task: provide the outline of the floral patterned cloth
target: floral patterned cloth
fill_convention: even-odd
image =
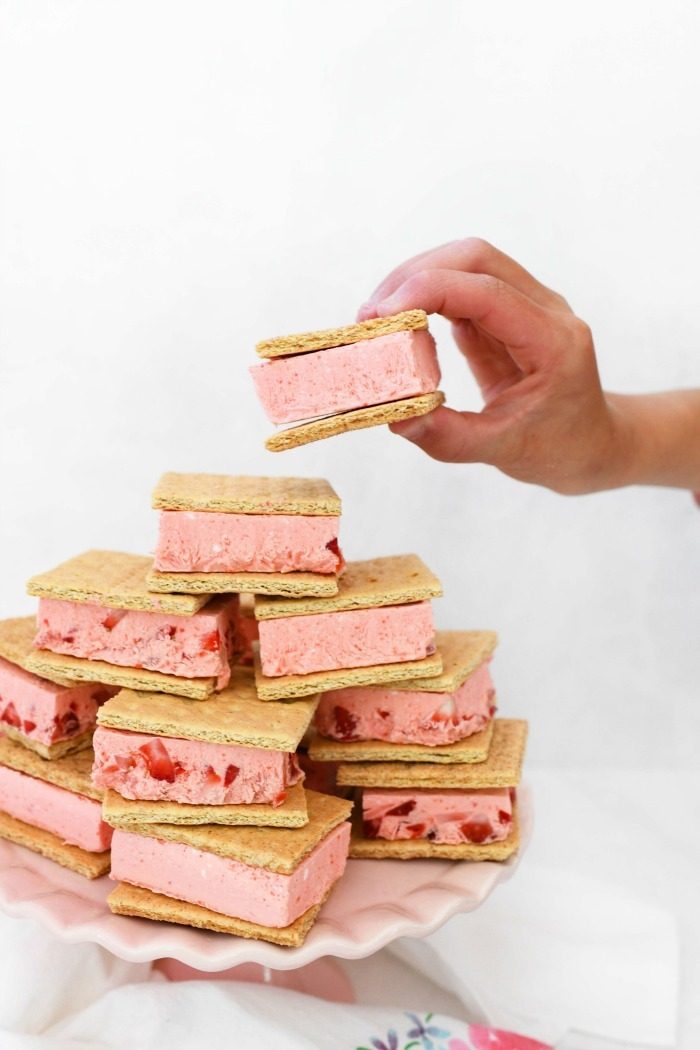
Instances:
[[[407,1022],[399,1028],[390,1028],[384,1036],[371,1036],[366,1046],[358,1046],[354,1050],[553,1050],[550,1045],[507,1031],[467,1023],[456,1029],[453,1021],[442,1022],[430,1012],[422,1017],[413,1013],[406,1013]]]

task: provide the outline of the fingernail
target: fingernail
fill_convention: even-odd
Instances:
[[[358,319],[367,320],[377,315],[373,304],[371,300],[369,300],[361,305],[357,313]]]

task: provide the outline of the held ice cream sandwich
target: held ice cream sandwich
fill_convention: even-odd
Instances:
[[[428,330],[427,315],[421,309],[338,328],[281,337],[257,343],[256,352],[265,360],[250,369],[258,396],[269,419],[276,424],[296,423],[303,420],[313,420],[281,431],[265,443],[269,451],[279,451],[352,430],[388,423],[428,413],[443,402],[443,394],[436,389],[441,378],[434,341]]]
[[[143,824],[128,831],[116,827],[112,843],[112,878],[121,883],[107,899],[112,912],[179,923],[290,946],[301,945],[328,894],[345,869],[350,831],[350,802],[308,791],[309,823],[303,828],[212,827],[187,827],[164,824]]]
[[[147,578],[149,588],[155,592],[173,592],[197,594],[243,592],[303,597],[337,594],[337,576],[344,564],[338,543],[341,503],[331,486],[322,479],[278,478],[169,473],[162,477],[153,494],[153,506],[160,511],[158,539],[153,567]]]
[[[349,563],[339,582],[338,596],[331,598],[287,599],[256,597],[254,609],[259,631],[259,646],[256,652],[256,686],[261,700],[291,699],[324,690],[439,675],[443,664],[435,648],[435,636],[430,598],[443,594],[440,582],[416,555],[401,555]]]
[[[177,822],[247,823],[252,819],[245,806],[264,804],[271,810],[284,805],[290,791],[304,779],[295,752],[312,718],[318,697],[313,697],[296,704],[264,704],[257,698],[251,670],[235,667],[230,686],[203,704],[155,693],[139,693],[124,689],[101,709],[94,738],[95,762],[92,781],[99,787],[112,789],[127,799],[181,804],[190,811],[181,814]],[[296,793],[293,806],[287,808],[271,823],[304,823],[303,798]]]
[[[35,617],[24,617],[0,621],[0,729],[9,737],[47,759],[54,759],[90,746],[99,705],[116,693],[116,688],[92,683],[86,684],[64,678],[61,683],[42,678],[26,669],[34,652],[33,641],[36,631]]]
[[[207,595],[153,594],[146,589],[146,574],[151,565],[148,557],[108,551],[88,551],[29,581],[27,592],[40,598],[37,620],[36,651],[26,663],[32,672],[52,679],[57,676],[204,699],[228,683],[235,644],[235,622],[238,600],[236,595],[211,598]]]
[[[515,790],[520,782],[528,723],[520,720],[496,719],[487,760],[477,763],[434,764],[406,761],[340,763],[337,772],[338,783],[362,788],[356,807],[350,857],[408,859],[433,857],[445,859],[504,860],[516,852],[519,845]]]
[[[432,678],[393,683],[386,686],[353,687],[323,694],[314,718],[315,726],[320,735],[335,741],[384,741],[390,744],[419,745],[431,748],[452,744],[486,730],[496,709],[494,689],[489,670],[490,659],[497,643],[497,634],[491,631],[438,631],[436,637],[437,649],[443,661],[442,673]]]
[[[88,878],[95,878],[109,871],[112,830],[102,819],[101,792],[91,784],[92,751],[87,750],[48,761],[11,740],[0,736],[0,837],[28,848]]]

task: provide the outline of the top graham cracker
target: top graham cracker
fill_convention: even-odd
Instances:
[[[206,825],[141,824],[130,826],[127,832],[178,843],[257,867],[284,874],[291,874],[329,832],[348,818],[353,807],[350,801],[308,790],[306,796],[309,822],[304,826],[292,828],[273,827]]]
[[[443,669],[441,674],[428,679],[408,679],[391,684],[391,690],[448,693],[455,692],[469,676],[493,654],[498,642],[497,632],[485,630],[474,630],[464,631],[448,630],[436,632],[436,647],[442,658]],[[385,690],[386,686],[377,687]]]
[[[230,745],[294,752],[309,726],[319,699],[318,695],[292,703],[263,701],[258,699],[252,669],[233,667],[230,686],[201,702],[159,693],[143,692],[123,689],[99,708],[98,725],[109,728]]]
[[[254,609],[257,620],[413,603],[443,595],[440,581],[415,554],[406,554],[348,563],[344,572],[338,580],[338,592],[336,596],[312,598],[286,598],[256,595]]]
[[[53,569],[29,579],[26,591],[33,596],[95,604],[114,608],[192,616],[210,600],[211,595],[154,594],[147,590],[146,576],[152,565],[152,559],[146,556],[110,551],[90,550],[67,561]]]
[[[336,516],[341,514],[341,500],[327,480],[312,478],[233,476],[210,474],[191,474],[165,473],[153,492],[152,505],[155,509],[177,511],[197,511],[263,515],[282,515]]]
[[[103,797],[103,791],[92,785],[91,774],[94,757],[92,749],[83,750],[54,760],[47,760],[25,746],[0,735],[0,764],[35,778],[75,793],[100,801]]]
[[[0,657],[30,673],[35,674],[28,665],[28,661],[35,651],[33,640],[36,634],[36,619],[34,615],[25,617],[8,619],[0,621]],[[74,680],[55,676],[50,680],[55,684],[68,687],[72,687],[77,684]]]
[[[360,341],[388,335],[403,331],[427,329],[428,325],[427,314],[422,310],[412,310],[382,318],[377,318],[341,327],[283,336],[259,342],[256,346],[256,352],[260,357],[269,358],[305,353],[347,345]]]

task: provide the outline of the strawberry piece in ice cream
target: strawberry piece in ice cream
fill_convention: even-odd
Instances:
[[[95,726],[98,706],[117,692],[117,688],[90,683],[61,686],[44,679],[0,658],[0,722],[13,727],[30,740],[49,746],[82,734]]]
[[[222,914],[232,916],[270,927],[282,928],[288,926],[311,907],[320,902],[345,869],[349,843],[350,823],[344,822],[328,833],[290,874],[283,874],[179,843],[138,835],[118,829],[113,835],[111,878],[145,888],[170,897],[196,904]]]
[[[58,653],[130,667],[146,669],[188,678],[217,677],[217,688],[223,688],[230,679],[229,663],[235,644],[235,622],[238,600],[236,595],[215,598],[192,616],[180,616],[151,612],[110,608],[98,605],[46,598],[40,598],[34,646]]]
[[[508,788],[465,789],[392,789],[374,788],[364,790],[362,796],[363,831],[365,838],[379,838],[391,840],[421,838],[436,843],[454,844],[465,843],[487,843],[505,840],[511,830],[513,813],[512,796]]]
[[[96,787],[113,789],[125,798],[147,800],[168,800],[186,804],[213,805],[257,803],[281,804],[286,798],[286,789],[304,779],[295,754],[276,750],[170,737],[159,737],[98,726],[93,739],[95,757],[92,778]]]
[[[339,517],[326,515],[264,514],[243,514],[190,511],[162,511],[159,520],[159,533],[153,566],[159,571],[182,572],[283,572],[303,571],[325,574],[336,574],[344,564],[338,545]]]
[[[270,360],[251,366],[250,370],[258,396],[269,419],[278,424],[303,420],[397,400],[435,391],[441,378],[434,341],[429,332],[423,330],[399,332],[329,349]]]
[[[495,712],[495,695],[487,661],[479,667],[452,693],[427,692],[379,687],[351,687],[323,694],[315,714],[315,726],[323,736],[340,741],[370,740],[427,745],[442,745],[456,742],[484,729]]]
[[[278,676],[376,665],[423,659],[435,651],[433,618],[430,600],[400,605],[353,609],[259,620],[260,654],[263,675]]]
[[[0,808],[14,818],[52,833],[64,842],[92,852],[103,852],[109,848],[113,830],[102,821],[100,802],[7,767],[0,764]]]

